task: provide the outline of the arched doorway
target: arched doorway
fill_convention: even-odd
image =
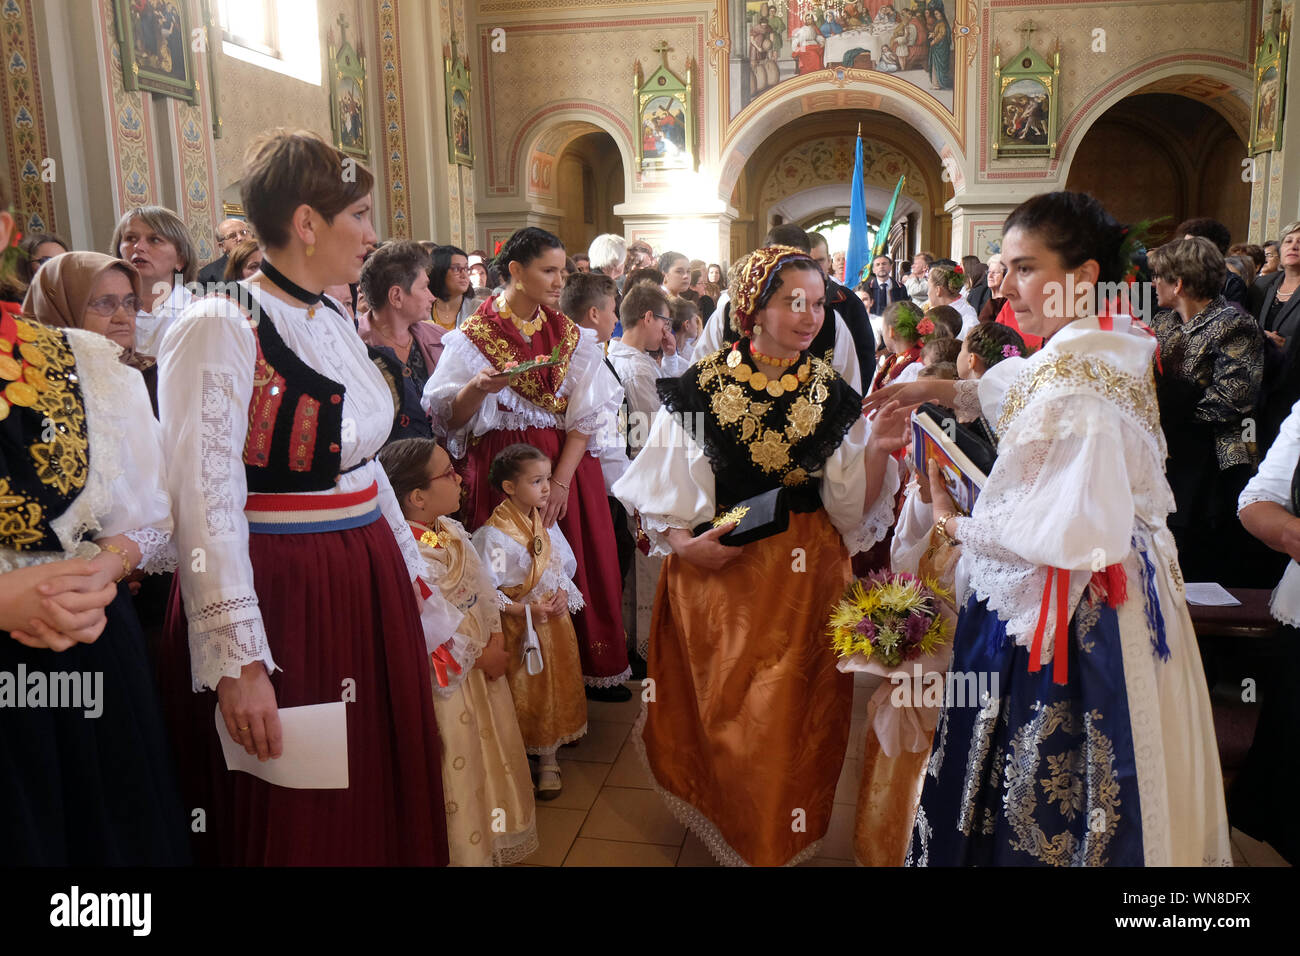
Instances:
[[[950,183],[943,180],[941,160],[925,137],[902,119],[875,110],[832,110],[799,117],[772,131],[750,155],[737,178],[730,201],[740,214],[732,229],[732,259],[757,246],[773,223],[786,220],[808,225],[847,215],[850,208],[856,131],[860,122],[863,130],[865,190],[868,220],[878,225],[900,176],[907,177],[895,211],[891,234],[909,254],[921,246],[947,248],[952,222],[942,207],[953,191]]]
[[[613,214],[613,208],[624,201],[624,174],[621,157],[613,138],[602,130],[596,130],[577,136],[565,146],[556,165],[555,186],[556,207],[561,212],[557,233],[570,251],[585,250],[596,236],[603,233],[623,233],[622,219]]]
[[[1242,161],[1247,159],[1244,133],[1215,109],[1194,98],[1170,92],[1139,92],[1115,103],[1092,124],[1078,145],[1069,168],[1066,189],[1092,193],[1121,221],[1131,222],[1163,216],[1169,217],[1152,226],[1152,242],[1166,241],[1182,220],[1203,215],[1225,223],[1234,238],[1244,240],[1248,232],[1252,189]]]

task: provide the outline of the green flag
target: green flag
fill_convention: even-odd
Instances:
[[[883,252],[892,223],[894,212],[898,198],[905,181],[905,176],[901,176],[897,184],[890,202],[882,218],[876,237],[876,242],[872,249],[873,257],[879,255]]]

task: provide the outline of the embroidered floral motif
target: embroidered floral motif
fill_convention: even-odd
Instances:
[[[46,536],[42,519],[43,511],[39,503],[21,492],[11,492],[8,479],[0,478],[0,546],[11,550],[20,551],[38,543]]]
[[[712,395],[712,408],[720,423],[724,425],[729,425],[738,421],[748,413],[750,404],[747,397],[741,387],[735,384],[731,384],[724,387],[722,391]]]
[[[788,414],[790,423],[786,429],[786,434],[792,441],[804,438],[811,434],[819,423],[822,416],[822,406],[811,403],[805,396],[799,395]]]
[[[66,340],[56,329],[34,325],[35,338],[20,345],[29,362],[38,355],[44,367],[39,378],[41,387],[31,409],[44,418],[39,440],[28,446],[39,480],[65,497],[74,497],[86,484],[89,467],[89,452],[84,405],[76,384],[75,359]]]
[[[550,354],[552,341],[559,350],[559,363],[553,366],[531,369],[512,379],[510,388],[522,397],[548,412],[563,414],[567,408],[567,399],[556,395],[565,379],[570,361],[580,339],[579,328],[562,313],[548,313],[548,323],[540,330],[540,338],[527,347],[520,341],[514,341],[507,335],[500,318],[492,304],[492,300],[487,300],[477,313],[462,324],[461,331],[498,372],[509,362],[521,363]],[[529,349],[539,349],[536,356]],[[512,325],[511,332],[518,336]]]
[[[1128,413],[1153,435],[1160,435],[1160,419],[1155,390],[1154,373],[1149,369],[1144,379],[1122,372],[1096,357],[1074,353],[1060,353],[1036,365],[1032,363],[1011,385],[1004,401],[996,430],[1000,436],[1031,400],[1034,393],[1041,388],[1082,389],[1093,391]]]
[[[1047,763],[1049,776],[1040,780],[1046,794],[1048,803],[1060,802],[1059,811],[1067,820],[1073,820],[1083,807],[1083,760],[1081,752],[1077,747],[1059,755],[1047,755]]]
[[[772,430],[766,430],[761,441],[750,444],[750,453],[754,462],[765,471],[773,472],[780,470],[789,464],[789,456],[790,446],[779,433]]]

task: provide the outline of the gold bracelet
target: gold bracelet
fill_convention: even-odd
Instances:
[[[950,519],[958,517],[956,514],[946,514],[935,523],[934,527],[946,543],[955,546],[961,543],[955,538],[947,532],[946,525]]]
[[[102,552],[109,552],[114,553],[120,556],[123,564],[123,573],[116,579],[114,583],[118,583],[130,574],[134,569],[127,553],[121,548],[111,544],[103,544],[99,546]]]
[[[569,490],[569,484],[562,482],[555,478],[551,478],[550,480],[552,484],[558,485],[564,489],[567,493]]]

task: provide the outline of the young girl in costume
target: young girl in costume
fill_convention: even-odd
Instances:
[[[518,443],[503,449],[493,460],[490,470],[491,485],[506,496],[472,539],[484,563],[495,576],[505,635],[506,670],[525,747],[537,776],[537,797],[551,800],[561,792],[560,770],[556,757],[558,747],[581,738],[587,731],[587,709],[576,635],[569,612],[582,609],[584,599],[572,580],[577,561],[558,526],[547,529],[540,517],[550,496],[551,460],[532,445]],[[537,641],[529,640],[529,623]]]
[[[895,302],[886,309],[882,317],[883,340],[886,348],[886,356],[880,364],[871,389],[876,389],[889,384],[913,382],[922,367],[921,354],[927,335],[934,333],[934,320],[923,318],[920,309],[909,302]]]
[[[379,456],[427,565],[429,577],[447,601],[463,615],[452,640],[455,665],[447,665],[446,686],[434,681],[434,703],[443,746],[442,772],[451,865],[468,866],[500,865],[517,862],[537,849],[534,802],[527,776],[527,762],[508,682],[500,680],[506,669],[506,650],[493,585],[462,525],[449,516],[459,508],[461,481],[446,451],[431,439],[413,438],[396,441],[381,449]],[[500,831],[499,810],[505,810],[504,831]]]

